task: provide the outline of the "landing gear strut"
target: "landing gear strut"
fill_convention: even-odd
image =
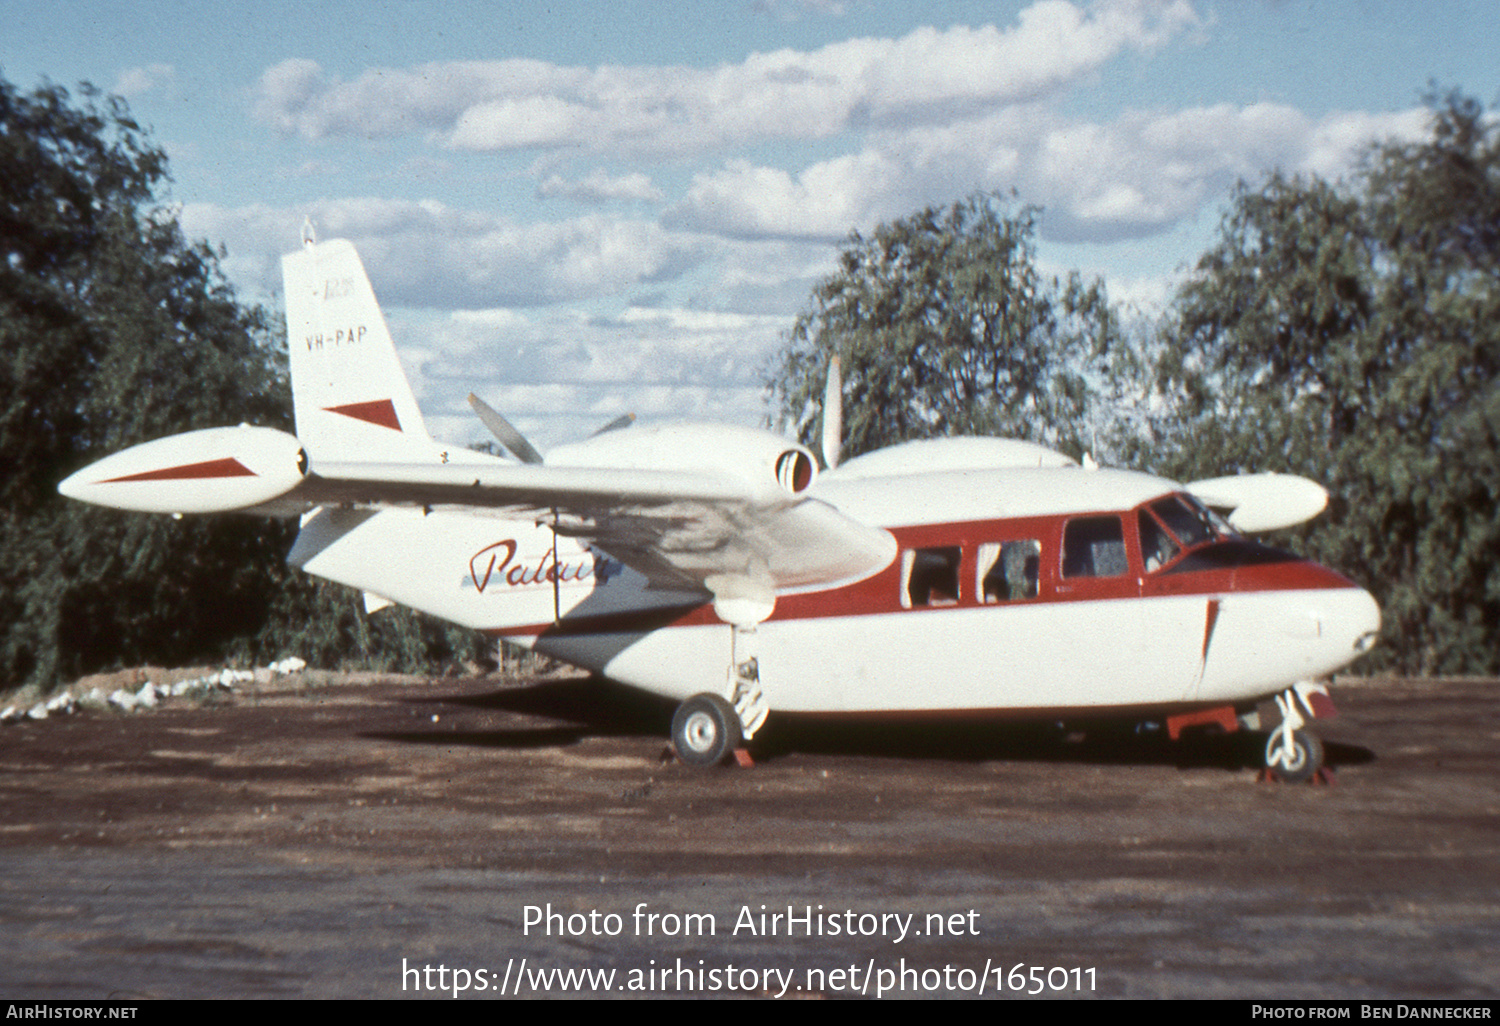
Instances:
[[[733,627],[729,681],[733,689],[731,701],[717,694],[706,692],[692,696],[679,707],[673,718],[671,741],[676,754],[683,763],[697,767],[715,766],[744,746],[764,723],[769,711],[768,704],[760,688],[758,660],[755,654],[756,629],[753,625]],[[742,765],[749,765],[745,752],[738,752]]]
[[[1266,773],[1276,779],[1290,783],[1302,783],[1318,777],[1323,768],[1324,750],[1320,738],[1305,729],[1304,709],[1310,716],[1315,712],[1314,701],[1319,694],[1326,702],[1327,692],[1315,685],[1297,685],[1274,697],[1283,722],[1268,737],[1264,760]]]

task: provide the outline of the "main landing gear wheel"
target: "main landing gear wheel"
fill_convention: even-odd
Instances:
[[[688,766],[702,767],[717,765],[723,761],[742,744],[743,737],[740,719],[733,706],[718,694],[702,693],[685,700],[678,708],[673,718],[671,737],[672,745],[679,759]]]
[[[1265,753],[1265,767],[1277,778],[1288,783],[1301,783],[1312,779],[1322,768],[1324,761],[1323,745],[1317,736],[1304,730],[1285,731],[1277,728],[1268,737]]]

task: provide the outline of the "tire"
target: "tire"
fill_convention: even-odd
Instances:
[[[738,715],[731,704],[720,696],[701,692],[680,704],[673,718],[671,738],[672,747],[683,764],[696,767],[706,767],[720,764],[743,743],[742,729]]]
[[[1302,730],[1293,731],[1290,751],[1283,751],[1281,730],[1276,730],[1269,735],[1265,752],[1265,766],[1279,779],[1288,783],[1301,783],[1312,779],[1322,768],[1324,761],[1324,750],[1320,739],[1312,733]]]

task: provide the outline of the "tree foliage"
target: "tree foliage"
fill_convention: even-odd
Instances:
[[[104,510],[64,500],[56,492],[57,481],[80,466],[124,447],[179,431],[241,422],[290,427],[290,405],[279,335],[264,310],[242,308],[221,274],[217,254],[205,244],[188,242],[157,196],[167,182],[167,158],[132,118],[123,102],[84,87],[80,104],[54,84],[24,94],[0,78],[0,441],[0,686],[52,683],[91,670],[151,661],[165,663],[284,654],[289,645],[317,639],[324,657],[366,658],[381,639],[400,642],[386,659],[410,663],[413,653],[450,648],[445,632],[402,616],[382,627],[347,630],[341,618],[314,615],[329,599],[311,582],[294,582],[283,561],[296,525],[259,518],[162,518]],[[465,656],[477,645],[458,641]]]
[[[1115,328],[1102,288],[1073,276],[1064,282],[1044,276],[1036,267],[1034,247],[1036,212],[1032,207],[1009,213],[994,196],[979,193],[946,209],[928,208],[910,217],[877,227],[869,237],[854,232],[839,255],[839,270],[816,288],[812,309],[798,317],[768,387],[782,419],[808,442],[816,430],[823,385],[831,355],[838,354],[844,371],[844,453],[851,456],[900,441],[956,434],[999,434],[1077,447],[1083,439],[1088,393],[1082,367],[1106,348]]]
[[[1478,104],[1456,93],[1433,97],[1432,135],[1421,142],[1378,146],[1350,183],[1273,175],[1259,187],[1239,186],[1215,244],[1179,295],[1165,335],[1162,382],[1180,401],[1161,430],[1163,469],[1185,479],[1243,469],[1293,471],[1326,483],[1335,498],[1330,511],[1305,535],[1303,547],[1362,581],[1381,600],[1385,619],[1383,658],[1408,672],[1500,671],[1500,380],[1500,135]]]
[[[238,308],[218,272],[215,253],[183,241],[176,222],[151,205],[166,176],[166,159],[130,117],[123,104],[87,90],[78,108],[64,89],[48,85],[27,96],[0,80],[0,344],[6,357],[0,381],[0,511],[0,680],[49,683],[61,674],[150,651],[176,656],[244,629],[252,578],[229,557],[261,555],[284,538],[281,529],[210,522],[181,523],[107,513],[63,501],[54,490],[64,473],[125,445],[231,417],[285,423],[285,405],[274,397],[279,378],[260,313]]]

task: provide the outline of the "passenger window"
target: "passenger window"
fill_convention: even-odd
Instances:
[[[977,569],[979,585],[977,590],[985,603],[1006,602],[1034,598],[1038,593],[1038,584],[1041,546],[1037,539],[999,543],[987,543],[979,547]]]
[[[902,605],[908,608],[956,604],[959,600],[959,583],[961,547],[953,546],[908,550],[903,557],[903,576]]]
[[[1081,577],[1110,577],[1124,574],[1128,568],[1123,537],[1122,520],[1116,516],[1076,519],[1068,523],[1064,533],[1062,570],[1064,578]]]
[[[1155,571],[1173,560],[1181,551],[1180,547],[1168,532],[1146,511],[1142,510],[1138,514],[1141,550],[1147,572]]]

